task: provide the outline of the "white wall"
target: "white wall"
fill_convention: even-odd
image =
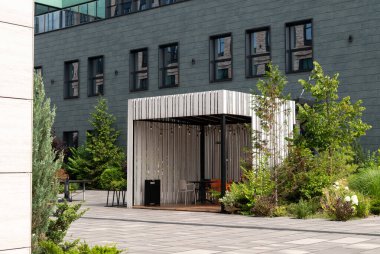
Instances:
[[[29,0],[19,0],[17,1],[0,1],[0,55],[2,59],[0,63],[0,176],[0,254],[14,254],[31,253],[31,190],[32,118],[33,76],[33,16],[34,2]]]

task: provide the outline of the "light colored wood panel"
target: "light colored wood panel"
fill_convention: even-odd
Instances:
[[[31,172],[32,154],[32,101],[24,100],[19,100],[3,98],[0,98],[0,128],[1,132],[0,141],[0,172]]]
[[[0,174],[0,202],[1,206],[0,213],[0,221],[1,229],[7,229],[5,230],[0,230],[0,250],[26,247],[30,247],[31,237],[31,181],[31,173],[22,173],[18,174]]]
[[[29,248],[21,248],[23,249],[17,249],[11,250],[1,251],[0,249],[1,253],[2,254],[29,254],[31,253],[31,249]]]
[[[133,138],[134,128],[134,123],[133,121],[134,117],[134,113],[133,115],[135,103],[131,100],[129,100],[128,103],[128,120],[127,125],[128,123],[127,129],[128,127],[127,146],[127,155],[128,153],[127,160],[128,169],[127,180],[127,190],[128,188],[127,195],[127,205],[130,209],[133,205],[133,192],[132,190],[134,186],[133,185],[133,174],[132,174],[130,169],[133,168],[134,158],[133,160],[134,142]]]
[[[33,30],[29,28],[2,23],[0,22],[1,39],[0,44],[0,55],[2,58],[0,62],[1,77],[0,84],[0,96],[30,99],[32,98],[33,68]],[[0,1],[3,2],[9,3],[9,1]],[[1,11],[0,12],[0,17],[2,16]],[[0,10],[3,8],[0,5]]]
[[[4,0],[0,1],[0,21],[5,22],[11,23],[23,26],[32,27],[33,27],[34,19],[34,1],[27,0],[7,1]]]

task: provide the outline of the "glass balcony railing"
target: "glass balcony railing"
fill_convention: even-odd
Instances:
[[[108,18],[119,16],[154,8],[172,4],[179,2],[183,2],[188,0],[97,0],[90,2],[70,7],[35,16],[35,34],[38,34],[61,29]]]

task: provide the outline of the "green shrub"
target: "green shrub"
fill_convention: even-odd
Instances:
[[[213,203],[217,202],[221,197],[221,192],[217,191],[218,190],[211,189],[209,192],[211,200]]]
[[[304,174],[305,178],[304,182],[300,184],[300,190],[299,190],[302,198],[306,198],[309,199],[322,196],[323,187],[324,188],[331,184],[332,178],[332,177],[327,174],[322,170],[314,169]]]
[[[258,196],[256,199],[256,201],[252,210],[252,211],[255,216],[266,217],[271,217],[273,216],[276,209],[276,204],[275,197],[273,196]]]
[[[70,183],[70,192],[74,192],[78,190],[79,190],[80,187],[78,183]],[[64,184],[60,184],[59,187],[59,193],[62,193],[60,194],[64,193],[64,189],[65,185]]]
[[[365,218],[369,216],[371,207],[371,203],[370,199],[361,194],[358,194],[358,198],[360,201],[357,206],[356,209],[356,216],[360,218]]]
[[[297,218],[298,219],[305,219],[310,216],[314,214],[316,212],[315,205],[311,202],[313,201],[307,201],[302,199],[297,203],[293,204],[290,208],[291,214]]]
[[[84,244],[79,245],[78,249],[80,254],[118,254],[122,253],[122,251],[118,249],[117,249],[115,245],[103,246],[95,246],[92,248],[90,248],[86,243],[82,243]]]
[[[54,243],[58,244],[61,243],[66,235],[67,231],[72,223],[73,222],[81,217],[86,211],[86,210],[78,212],[82,205],[80,204],[69,205],[66,201],[63,203],[58,203],[56,209],[53,214],[53,218],[49,220],[48,230],[46,234],[47,239]]]
[[[277,206],[274,211],[273,216],[276,217],[281,217],[288,216],[288,207],[283,205],[279,206]]]
[[[103,189],[110,190],[122,190],[126,188],[127,184],[127,182],[124,175],[125,175],[121,168],[111,167],[113,168],[108,168],[104,170],[100,177],[100,184]]]
[[[371,199],[370,206],[370,212],[375,215],[380,215],[380,199],[373,199],[372,201]]]
[[[39,243],[39,253],[42,254],[64,254],[64,252],[60,246],[55,243],[51,241],[43,241]]]
[[[349,180],[349,184],[350,188],[356,190],[365,195],[370,195],[371,197],[378,198],[380,199],[380,170],[376,165],[375,167],[361,170],[358,174],[352,176]]]
[[[242,165],[243,175],[241,183],[232,183],[230,187],[230,191],[226,193],[224,197],[218,200],[227,207],[227,211],[230,210],[234,212],[238,211],[244,214],[250,214],[255,204],[257,196],[266,196],[272,193],[274,187],[272,179],[271,181],[270,170],[264,167],[265,163],[261,163],[261,165],[255,170],[251,169],[247,169]]]
[[[354,216],[355,211],[354,207],[349,203],[351,202],[347,202],[341,198],[337,198],[333,204],[334,208],[334,214],[332,214],[332,218],[339,221],[346,221],[350,219]]]
[[[336,180],[347,176],[352,172],[356,170],[357,166],[352,163],[353,157],[348,153],[343,150],[335,151],[331,154],[325,151],[314,156],[310,150],[310,149],[302,147],[302,145],[295,146],[290,149],[288,158],[284,162],[279,172],[279,195],[284,199],[291,202],[297,202],[302,198],[308,200],[317,197],[321,197],[323,193],[323,189],[331,185]]]
[[[84,243],[75,244],[75,245],[68,249],[65,249],[61,246],[51,241],[44,241],[39,244],[40,249],[39,254],[118,254],[122,253],[122,250],[116,249],[118,248],[114,245],[104,246],[95,246],[91,248],[88,244]]]
[[[321,200],[321,206],[327,215],[334,220],[342,221],[346,221],[350,219],[356,215],[356,211],[359,204],[362,200],[361,199],[359,203],[359,197],[353,192],[345,185],[345,181],[341,180],[336,182],[332,187],[324,189],[324,194]]]
[[[247,211],[251,210],[246,207],[252,207],[252,206],[249,199],[247,199],[244,193],[242,184],[231,183],[233,184],[230,187],[230,191],[226,191],[226,192],[225,196],[219,199],[219,202],[223,204],[225,207],[226,211],[231,213],[235,213],[239,211]]]

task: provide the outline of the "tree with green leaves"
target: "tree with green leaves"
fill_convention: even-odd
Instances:
[[[274,196],[277,205],[278,197],[278,168],[281,162],[281,155],[283,152],[279,146],[279,139],[283,138],[281,135],[288,124],[285,117],[283,122],[279,121],[279,115],[289,113],[285,107],[286,101],[290,96],[284,96],[284,89],[287,82],[286,78],[279,70],[278,66],[275,66],[270,63],[268,65],[268,70],[265,75],[265,77],[257,82],[257,88],[260,93],[254,96],[252,107],[260,122],[261,130],[253,130],[253,140],[254,150],[259,160],[257,164],[258,168],[265,168],[271,171],[272,180],[274,181]]]
[[[99,187],[100,186],[99,182],[101,174],[108,168],[119,168],[121,169],[125,160],[125,155],[123,151],[116,143],[120,133],[114,127],[116,119],[113,115],[108,112],[108,107],[106,99],[100,98],[95,108],[95,111],[91,115],[90,122],[93,128],[93,131],[87,133],[87,140],[85,144],[77,149],[72,149],[72,155],[68,160],[67,166],[70,173],[75,175],[79,178],[92,180],[95,186]]]
[[[308,199],[315,197],[320,197],[323,193],[323,189],[339,179],[346,177],[358,167],[354,164],[353,149],[356,140],[368,130],[370,126],[362,121],[362,114],[365,109],[360,101],[352,103],[350,97],[340,99],[338,95],[339,79],[339,74],[336,74],[332,77],[325,74],[321,66],[316,62],[314,62],[314,70],[312,71],[308,80],[300,80],[299,82],[305,91],[309,93],[314,100],[313,105],[306,104],[302,105],[298,104],[298,113],[297,118],[301,125],[302,133],[296,134],[293,140],[289,155],[280,172],[280,191],[283,197],[291,201],[297,201],[301,198]]]
[[[297,142],[302,142],[308,148],[319,152],[328,150],[330,153],[334,150],[344,148],[349,149],[356,139],[364,135],[371,126],[362,121],[362,114],[365,109],[362,105],[361,99],[355,103],[351,103],[351,98],[348,96],[340,100],[338,95],[339,77],[339,73],[331,77],[325,74],[321,66],[317,62],[313,62],[315,67],[310,76],[309,80],[301,80],[299,81],[303,88],[315,99],[315,103],[312,107],[307,104],[303,105],[298,105],[299,110],[298,117],[302,124],[306,134],[298,136]]]
[[[57,155],[52,146],[53,139],[52,134],[52,128],[55,116],[55,108],[51,108],[50,99],[46,98],[43,81],[40,75],[34,75],[34,90],[33,113],[33,141],[32,164],[32,234],[33,248],[36,248],[39,241],[44,239],[49,225],[49,218],[52,214],[56,202],[58,191],[58,184],[56,176],[56,172],[62,166],[62,154]]]

